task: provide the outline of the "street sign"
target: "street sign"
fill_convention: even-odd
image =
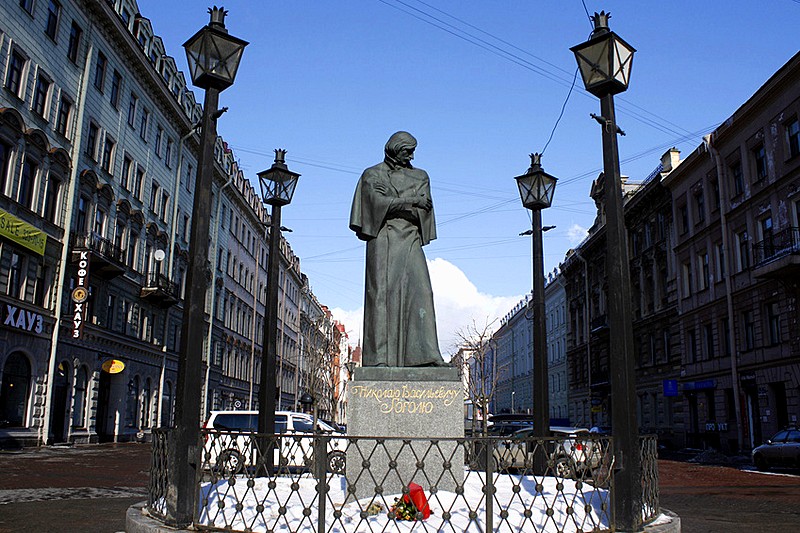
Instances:
[[[663,381],[663,395],[666,397],[674,397],[678,396],[678,384],[677,380],[668,379]]]

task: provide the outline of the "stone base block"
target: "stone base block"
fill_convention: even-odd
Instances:
[[[371,437],[352,440],[348,446],[346,469],[349,496],[358,499],[400,494],[410,482],[418,483],[427,493],[433,490],[454,491],[457,485],[463,484],[464,470],[464,449],[453,440],[441,441],[436,439],[455,439],[464,437],[463,386],[456,368],[390,368],[373,367],[356,369],[354,380],[348,383],[348,437]]]

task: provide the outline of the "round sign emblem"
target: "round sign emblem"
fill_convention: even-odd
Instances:
[[[102,370],[110,374],[117,374],[122,372],[125,367],[125,363],[122,361],[113,359],[111,360],[106,360],[102,365]]]
[[[235,400],[233,405],[235,409],[240,409],[242,406],[242,402],[239,400]]]
[[[72,293],[72,300],[77,303],[81,303],[85,302],[88,298],[88,292],[86,288],[82,287],[76,287]]]

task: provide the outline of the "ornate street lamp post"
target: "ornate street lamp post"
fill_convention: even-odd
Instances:
[[[216,135],[216,119],[219,93],[233,84],[240,60],[247,42],[229,35],[224,25],[225,9],[215,7],[209,10],[211,17],[210,23],[199,31],[184,44],[193,84],[205,90],[199,158],[194,198],[189,250],[189,259],[178,362],[175,414],[175,423],[169,443],[169,484],[167,490],[167,523],[183,528],[191,523],[196,505],[197,488],[194,484],[199,458],[200,403],[202,384],[202,363],[203,343],[207,333],[205,319],[205,301],[207,286],[207,262],[214,162],[213,158]]]
[[[262,348],[262,359],[258,401],[258,433],[267,437],[275,434],[277,339],[278,282],[281,228],[281,207],[290,203],[300,174],[290,171],[285,162],[286,150],[276,149],[274,163],[270,168],[258,174],[263,201],[272,207],[269,236],[269,249],[267,269],[267,300],[265,304],[265,313]],[[274,457],[272,451],[274,444],[270,438],[268,446],[262,446],[263,460],[263,470],[260,475],[268,475],[272,473]]]
[[[635,49],[608,28],[609,13],[601,12],[593,14],[594,29],[588,41],[571,48],[575,55],[587,91],[600,98],[602,116],[597,118],[602,125],[606,227],[606,262],[610,334],[609,354],[610,358],[612,433],[617,454],[614,499],[615,514],[618,528],[627,531],[640,531],[642,524],[641,504],[642,500],[641,465],[638,429],[635,411],[636,400],[629,261],[622,200],[617,134],[613,95],[627,90],[632,62]]]
[[[531,210],[532,218],[532,262],[533,286],[532,290],[533,326],[533,389],[532,393],[534,421],[534,435],[540,438],[549,436],[549,404],[546,327],[545,318],[543,248],[541,210],[551,205],[557,179],[544,171],[541,165],[541,154],[531,154],[531,165],[526,173],[516,178],[521,200],[524,207]],[[534,457],[534,471],[539,474],[545,473],[547,457],[545,453],[537,453]],[[536,448],[544,451],[541,445]]]

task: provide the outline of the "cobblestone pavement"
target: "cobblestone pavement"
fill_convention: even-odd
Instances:
[[[34,448],[12,452],[0,451],[0,533],[112,533],[124,530],[126,509],[135,503],[145,500],[149,474],[150,448],[148,444],[129,443],[60,447]],[[730,467],[701,465],[683,461],[661,460],[659,464],[661,506],[677,513],[681,517],[683,533],[771,533],[775,531],[800,531],[800,470],[767,474]]]
[[[779,531],[800,531],[800,470],[764,473],[727,466],[715,466],[663,460],[659,462],[660,505],[680,515],[683,533],[771,533]]]
[[[130,443],[59,447],[30,448],[19,451],[0,451],[0,533],[72,533],[111,533],[124,530],[126,509],[131,505],[146,499],[149,474],[150,445]]]

